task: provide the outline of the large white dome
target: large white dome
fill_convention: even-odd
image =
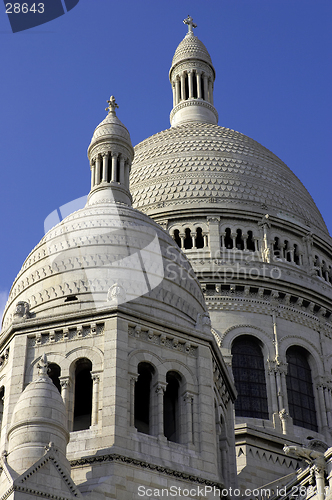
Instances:
[[[212,124],[195,122],[176,126],[156,134],[138,144],[135,148],[135,155],[131,175],[131,190],[134,206],[150,215],[166,213],[172,209],[177,210],[200,208],[205,214],[215,208],[219,209],[256,212],[262,214],[269,213],[276,216],[281,213],[290,217],[296,222],[327,233],[327,228],[321,215],[309,193],[293,172],[274,154],[252,139],[238,132]]]
[[[30,307],[30,314],[37,318],[48,318],[90,309],[105,309],[122,305],[138,312],[145,313],[156,317],[168,315],[170,321],[191,327],[195,326],[197,315],[206,312],[202,291],[189,262],[169,235],[147,216],[128,206],[114,203],[104,200],[99,200],[70,215],[47,233],[27,258],[12,287],[4,316],[3,325],[5,329],[14,317],[18,302],[27,302]]]

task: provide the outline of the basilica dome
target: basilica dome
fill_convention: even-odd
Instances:
[[[325,223],[311,196],[298,178],[277,156],[254,140],[236,131],[209,123],[187,122],[156,134],[137,145],[131,175],[131,190],[134,206],[148,214],[161,214],[165,211],[189,209],[201,210],[203,214],[216,208],[226,211],[251,211],[262,215],[268,213],[277,217],[291,217],[294,223],[327,232]]]
[[[103,310],[121,305],[146,314],[162,315],[170,320],[189,326],[195,325],[198,314],[205,311],[204,299],[197,279],[189,263],[170,236],[163,231],[161,227],[145,215],[128,206],[92,198],[84,208],[70,215],[48,232],[27,258],[11,289],[3,321],[4,329],[12,319],[20,320],[25,315],[18,310],[18,304],[27,303],[29,307],[28,317],[43,318],[90,309]]]

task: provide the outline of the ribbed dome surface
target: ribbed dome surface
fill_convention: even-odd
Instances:
[[[150,137],[136,146],[131,176],[131,191],[133,198],[133,206],[150,214],[157,210],[161,211],[162,207],[179,206],[185,207],[189,204],[197,204],[210,209],[214,206],[276,214],[280,211],[293,217],[303,224],[316,227],[327,233],[323,219],[312,198],[301,182],[280,159],[257,142],[238,132],[215,125],[204,123],[189,123],[168,129]]]
[[[191,33],[188,33],[178,46],[173,57],[172,66],[184,60],[193,59],[198,59],[208,63],[208,64],[212,65],[211,58],[205,46],[196,36]]]
[[[107,135],[111,137],[113,141],[117,139],[121,139],[129,143],[131,147],[131,142],[130,135],[127,129],[115,114],[110,113],[106,117],[96,128],[93,135],[89,148],[90,149],[93,145],[101,140],[107,139]]]
[[[111,307],[119,303],[134,310],[159,317],[162,311],[163,316],[170,315],[168,319],[191,327],[195,325],[198,313],[205,313],[205,303],[199,283],[189,263],[171,237],[147,216],[125,205],[110,203],[105,200],[101,200],[70,215],[66,219],[49,231],[27,258],[11,290],[4,317],[4,329],[12,319],[18,301],[29,302],[32,315],[41,318],[89,309]]]

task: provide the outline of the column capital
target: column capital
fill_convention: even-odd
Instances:
[[[90,372],[91,374],[91,379],[92,379],[94,383],[99,383],[100,379],[100,373],[96,373]]]
[[[71,382],[70,377],[59,377],[60,383],[61,388],[69,388],[71,384]]]
[[[156,387],[155,391],[157,394],[161,394],[161,393],[163,394],[166,390],[166,384],[162,383],[159,383]]]

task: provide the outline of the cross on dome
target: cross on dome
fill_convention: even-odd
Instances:
[[[108,109],[109,114],[115,114],[115,109],[120,107],[116,103],[114,95],[113,97],[112,95],[108,101],[107,99],[107,103],[110,105],[106,108],[105,107],[106,112]]]
[[[193,33],[193,28],[196,28],[197,26],[197,24],[193,23],[193,19],[189,14],[187,18],[183,20],[183,23],[188,25],[188,33]]]

